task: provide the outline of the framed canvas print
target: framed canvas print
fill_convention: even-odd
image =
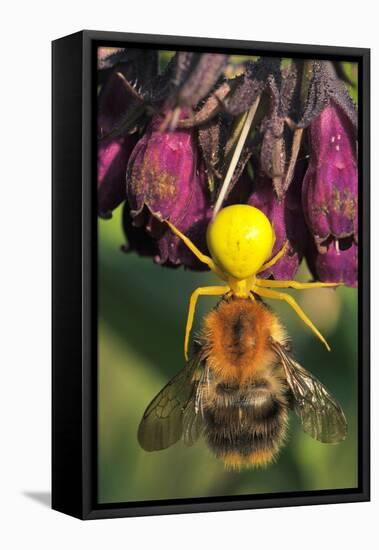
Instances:
[[[83,519],[361,501],[369,500],[369,100],[369,50],[362,49],[85,31],[53,41],[53,508]]]

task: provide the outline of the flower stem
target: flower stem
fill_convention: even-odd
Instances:
[[[260,97],[259,95],[249,110],[240,135],[232,157],[223,183],[216,202],[213,213],[213,218],[215,217],[220,209],[228,191],[234,172],[240,157],[246,140],[250,130],[251,125],[260,101]]]

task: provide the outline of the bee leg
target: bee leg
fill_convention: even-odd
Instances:
[[[288,241],[286,241],[283,246],[275,256],[261,267],[258,272],[259,273],[271,267],[283,256],[286,251],[288,245]]]
[[[227,286],[212,286],[210,287],[199,287],[195,289],[191,296],[190,300],[188,313],[185,332],[184,352],[185,358],[188,362],[188,349],[189,339],[194,317],[197,300],[199,296],[220,296],[230,291],[230,288]]]
[[[305,324],[311,328],[311,329],[325,345],[328,351],[332,351],[330,347],[325,339],[304,312],[293,297],[285,293],[272,290],[255,285],[252,290],[261,297],[282,300],[287,302],[294,310],[300,318]]]
[[[312,282],[304,282],[304,283],[291,280],[278,280],[256,279],[256,285],[268,288],[280,288],[282,289],[287,288],[291,288],[300,290],[311,289],[332,287],[336,287],[341,285],[344,283],[334,283]]]
[[[179,237],[189,249],[200,261],[208,266],[210,270],[223,280],[227,280],[225,276],[210,257],[202,253],[194,244],[191,240],[182,233],[170,222],[166,220],[167,225],[169,226],[173,233]]]

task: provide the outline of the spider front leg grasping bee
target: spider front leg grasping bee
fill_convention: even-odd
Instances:
[[[287,242],[273,258],[272,252],[275,241],[275,234],[269,219],[258,209],[249,205],[239,204],[223,208],[209,225],[207,232],[207,242],[211,257],[204,254],[184,235],[170,222],[166,222],[172,230],[202,263],[206,264],[225,284],[221,286],[199,287],[192,293],[186,325],[184,351],[186,360],[188,360],[188,351],[189,339],[194,317],[197,299],[201,296],[221,296],[225,295],[254,300],[256,296],[284,301],[290,305],[302,320],[318,337],[330,352],[330,347],[323,336],[304,312],[293,297],[286,293],[277,290],[291,288],[301,290],[339,286],[339,283],[327,283],[317,282],[305,283],[289,280],[268,280],[259,278],[259,274],[275,264],[285,253]]]

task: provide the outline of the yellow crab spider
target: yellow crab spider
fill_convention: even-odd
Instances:
[[[187,361],[189,339],[194,317],[197,300],[199,296],[221,296],[226,295],[252,299],[257,295],[265,298],[282,300],[288,303],[302,320],[318,337],[330,352],[328,343],[297,303],[293,297],[286,293],[275,290],[288,288],[301,289],[309,289],[338,286],[338,283],[302,283],[290,280],[273,280],[261,279],[257,277],[259,273],[274,265],[285,253],[287,242],[275,256],[271,258],[275,239],[275,233],[269,220],[261,210],[248,205],[239,204],[226,207],[219,211],[207,228],[207,242],[211,257],[204,254],[193,244],[191,240],[179,231],[174,225],[167,221],[170,228],[184,243],[200,261],[208,266],[210,270],[227,284],[221,286],[199,287],[191,295],[185,332],[184,353]]]

